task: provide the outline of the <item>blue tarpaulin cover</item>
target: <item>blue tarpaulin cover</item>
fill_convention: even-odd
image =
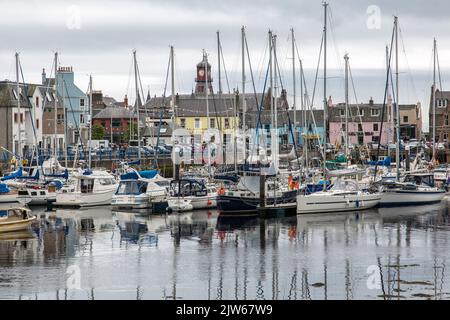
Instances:
[[[158,173],[158,171],[156,170],[146,170],[144,171],[140,171],[139,174],[141,177],[149,179],[153,179]]]
[[[0,180],[2,181],[14,179],[22,176],[22,168],[19,168],[19,169],[13,172],[8,175],[1,178]]]
[[[10,191],[9,187],[5,184],[1,183],[0,186],[0,194],[2,193],[6,193],[10,192]]]

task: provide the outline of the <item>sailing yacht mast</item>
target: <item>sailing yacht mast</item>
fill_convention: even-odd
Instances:
[[[396,60],[396,90],[395,94],[396,98],[395,100],[396,108],[396,136],[397,140],[396,145],[396,177],[398,182],[400,179],[400,119],[399,96],[399,72],[398,49],[398,18],[396,15],[394,19],[395,31],[395,38]],[[406,160],[409,161],[409,159]]]
[[[294,145],[296,145],[297,135],[296,126],[297,122],[296,115],[296,111],[297,107],[296,102],[296,86],[295,65],[295,43],[294,28],[291,28],[291,32],[292,52],[292,66],[293,86],[293,108],[292,108],[294,113],[293,117],[294,135],[294,142],[293,140]]]
[[[55,161],[57,158],[57,109],[57,85],[58,79],[57,81],[58,69],[58,53],[56,52],[55,51],[54,60],[55,79],[54,84],[54,94],[55,92],[54,101],[54,153]]]
[[[92,75],[90,75],[89,82],[89,124],[88,143],[88,162],[89,170],[91,167],[91,149],[92,131],[92,110],[93,106],[92,95],[92,87],[93,89],[92,82]]]
[[[247,143],[246,122],[246,113],[245,84],[245,32],[245,28],[243,25],[241,29],[241,33],[242,61],[242,75],[241,73],[242,79],[242,110],[243,114],[242,119],[242,123],[241,127],[243,131],[244,139],[244,150],[245,148],[244,157],[244,161],[246,164],[247,160]]]
[[[171,75],[171,114],[172,132],[176,131],[175,130],[175,90],[174,69],[174,47],[170,45],[170,55]],[[174,159],[172,160],[173,166],[173,178],[175,178],[176,169],[176,165]],[[156,150],[155,153],[156,155]]]
[[[139,125],[140,123],[140,117],[139,106],[140,100],[139,91],[138,78],[137,63],[136,54],[136,50],[133,50],[134,70],[135,75],[136,105],[135,112],[137,115],[137,130],[138,150],[138,155],[139,161],[141,158],[141,150],[140,131]]]
[[[269,68],[270,90],[270,97],[269,95],[270,100],[271,122],[271,157],[273,161],[274,151],[273,153],[274,145],[274,109],[273,96],[274,96],[273,92],[274,88],[273,79],[273,39],[272,32],[273,31],[269,30]]]
[[[327,91],[327,35],[327,9],[328,3],[323,1],[324,11],[324,27],[323,31],[324,49],[324,71],[323,75],[324,79],[323,97],[324,101],[323,100],[324,106],[324,117],[323,121],[324,125],[323,154],[323,170],[324,184],[323,191],[326,191],[325,183],[326,179],[326,144],[328,136],[328,114]]]
[[[324,115],[324,145],[326,144],[328,136],[328,114],[327,91],[327,10],[328,4],[327,2],[323,2],[324,10],[324,27],[323,31],[324,49],[324,69],[323,73],[324,81],[323,85],[324,85],[323,91]],[[325,151],[325,146],[324,148],[324,153]]]
[[[221,76],[221,59],[220,50],[221,46],[220,41],[220,33],[221,32],[217,31],[217,44],[218,62],[218,77],[219,95],[223,94],[222,93],[222,89]]]
[[[16,73],[16,81],[17,101],[17,105],[19,117],[18,118],[18,150],[15,150],[15,153],[19,155],[19,160],[21,165],[22,163],[22,151],[21,130],[21,109],[20,98],[21,98],[19,82],[19,53],[15,52]]]
[[[348,54],[345,54],[344,58],[345,62],[345,156],[348,157],[348,150],[349,143],[348,138],[349,140],[348,129],[348,121],[349,101],[349,96],[348,92],[349,88],[349,77],[348,79],[349,73],[349,58]],[[348,163],[347,159],[346,162]]]
[[[390,96],[390,89],[389,84],[387,87],[389,100],[388,99],[389,113],[390,122],[389,120],[390,127],[389,142],[392,143],[395,141],[394,136],[395,132],[394,115],[394,108],[392,104],[392,100]],[[387,45],[386,48],[386,72],[390,72],[390,68],[389,63],[390,65],[389,56],[389,49]],[[387,149],[388,155],[389,157],[390,155],[390,149],[389,145]]]
[[[274,99],[274,134],[275,134],[274,147],[275,152],[273,156],[272,155],[272,160],[276,169],[278,168],[278,154],[279,150],[278,145],[278,114],[277,110],[278,98],[278,78],[277,65],[278,65],[276,53],[276,42],[277,36],[273,34],[273,44],[272,48],[273,52],[273,60],[275,72],[274,83],[274,89],[273,93]]]
[[[432,136],[432,160],[436,159],[435,158],[436,146],[436,39],[434,39],[433,44],[433,77],[432,108],[432,125],[433,129]]]

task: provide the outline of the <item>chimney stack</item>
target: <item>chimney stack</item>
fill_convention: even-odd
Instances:
[[[127,95],[125,95],[124,100],[124,106],[127,107],[128,107],[128,99]]]
[[[45,69],[44,67],[42,70],[42,85],[45,85],[47,81]]]

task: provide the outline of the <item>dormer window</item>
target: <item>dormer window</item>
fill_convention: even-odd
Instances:
[[[376,117],[374,116],[379,116],[379,109],[371,109],[371,116]]]
[[[340,115],[341,117],[345,117],[345,109],[340,109]]]

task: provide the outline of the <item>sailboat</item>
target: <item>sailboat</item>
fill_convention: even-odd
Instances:
[[[381,182],[382,197],[380,202],[380,206],[398,206],[407,205],[428,204],[441,201],[445,195],[445,190],[435,187],[433,174],[407,174],[401,182],[400,171],[400,127],[399,103],[398,85],[399,81],[398,72],[398,17],[394,17],[394,25],[396,56],[396,90],[395,94],[396,98],[396,130],[397,139],[396,144],[396,158],[397,172],[395,180],[385,180]],[[434,58],[436,62],[436,47],[434,42]],[[432,88],[435,90],[435,83]],[[390,69],[388,66],[388,76]]]
[[[372,208],[378,205],[382,195],[378,192],[373,192],[369,190],[361,190],[358,182],[350,179],[337,178],[331,188],[323,188],[323,190],[309,194],[301,194],[297,196],[297,213],[301,214],[331,212],[336,212],[360,210]],[[326,74],[327,70],[326,65],[326,47],[327,17],[327,8],[328,4],[325,1],[324,6],[324,71],[324,111],[326,115],[328,109],[327,102],[326,84],[327,80]],[[348,108],[348,55],[345,55],[346,67],[346,80],[345,93],[347,110]],[[323,169],[324,181],[327,181],[326,155],[325,148],[323,148]],[[325,115],[324,120],[324,128],[328,131],[327,117]],[[348,145],[348,137],[346,142]]]

